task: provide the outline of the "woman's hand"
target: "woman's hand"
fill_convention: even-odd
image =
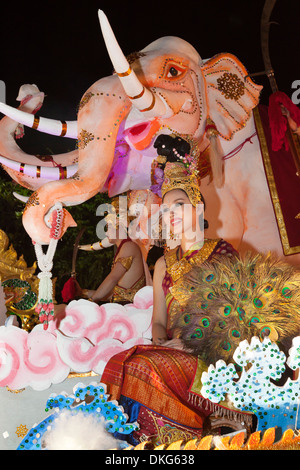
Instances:
[[[77,279],[74,279],[75,295],[75,297],[82,297],[82,291],[83,291],[78,282]]]
[[[152,341],[154,345],[163,345],[168,339],[167,332],[165,326],[159,323],[155,322],[152,325]]]
[[[173,338],[173,339],[165,341],[166,342],[161,343],[161,345],[167,347],[179,350],[186,350],[184,347],[183,343],[182,343],[181,339],[177,338]]]
[[[156,345],[167,347],[179,350],[184,350],[188,352],[189,352],[184,346],[181,339],[177,338],[174,338],[170,340],[166,337],[160,337],[162,338],[157,338],[152,340],[153,344]]]
[[[155,345],[164,345],[168,340],[166,336],[162,337],[160,337],[154,338],[152,339],[152,343]]]
[[[59,305],[54,305],[54,314],[53,321],[56,322],[56,328],[58,329],[62,320],[65,318],[66,314],[65,310],[67,305],[65,304],[57,304]]]

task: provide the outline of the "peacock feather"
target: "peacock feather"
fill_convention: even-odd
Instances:
[[[181,306],[173,322],[173,327],[182,341],[186,349],[199,356],[208,364],[214,363],[220,359],[230,361],[236,348],[242,340],[250,340],[252,336],[258,336],[262,341],[264,337],[268,337],[273,341],[279,343],[285,351],[290,347],[292,338],[300,334],[300,271],[291,266],[278,260],[272,255],[247,253],[243,258],[229,257],[223,257],[195,268],[182,278],[170,289],[172,294]]]

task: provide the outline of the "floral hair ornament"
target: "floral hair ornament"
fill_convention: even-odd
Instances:
[[[152,184],[150,188],[151,191],[155,194],[161,198],[162,198],[161,189],[164,179],[164,168],[166,161],[167,160],[165,156],[160,156],[160,155],[153,161],[151,171],[151,180]]]

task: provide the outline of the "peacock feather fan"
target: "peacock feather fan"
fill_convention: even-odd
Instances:
[[[186,349],[203,360],[209,365],[221,359],[227,362],[232,360],[233,353],[241,341],[246,339],[250,341],[253,336],[257,336],[262,340],[267,337],[281,345],[282,349],[286,352],[291,345],[292,338],[300,334],[300,271],[293,267],[278,260],[272,255],[255,254],[249,252],[243,258],[227,257],[218,258],[197,268],[193,268],[188,274],[180,279],[171,289],[172,294],[181,306],[173,321],[174,330],[182,341]]]

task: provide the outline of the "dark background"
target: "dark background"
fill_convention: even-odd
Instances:
[[[15,101],[20,86],[25,83],[34,83],[47,95],[40,115],[64,120],[76,119],[77,106],[86,89],[98,79],[111,74],[112,68],[102,37],[97,14],[99,7],[106,13],[119,43],[125,54],[140,50],[157,38],[168,35],[179,36],[192,44],[204,59],[221,52],[229,52],[235,54],[252,74],[264,70],[260,41],[260,23],[264,0],[183,0],[179,1],[165,0],[139,1],[88,0],[79,2],[65,1],[16,2],[7,0],[0,6],[0,79],[6,83],[7,103],[13,106],[19,104]],[[290,84],[300,78],[299,52],[300,0],[277,0],[270,19],[278,24],[272,24],[270,30],[270,56],[279,88],[291,97],[293,91]],[[34,138],[22,143],[27,151],[41,154],[51,148],[55,153],[73,148],[73,141],[53,138],[33,132]],[[267,77],[256,77],[254,81],[265,86],[260,100],[266,102],[271,91]]]
[[[102,38],[97,12],[100,7],[106,14],[125,55],[139,50],[160,37],[169,35],[178,36],[190,42],[204,59],[221,52],[229,52],[235,54],[252,74],[264,70],[260,39],[260,23],[264,0],[183,0],[179,1],[155,0],[141,3],[135,0],[119,1],[106,0],[21,2],[5,0],[0,7],[0,79],[6,83],[6,103],[18,107],[16,99],[20,85],[33,82],[47,95],[39,115],[68,121],[76,119],[79,101],[88,87],[100,78],[111,74],[113,69]],[[270,30],[270,56],[279,89],[291,97],[293,92],[292,83],[300,78],[299,52],[300,0],[277,0],[271,16],[272,24]],[[23,206],[10,195],[14,187],[4,170],[0,167],[0,228],[6,231],[19,255],[23,253],[29,266],[34,262],[35,257],[31,242],[22,225],[21,218]],[[74,240],[81,226],[88,229],[81,243],[90,243],[96,241],[95,226],[99,220],[94,217],[100,196],[70,211],[78,224],[78,229],[69,229],[57,249],[54,265],[54,274],[58,279],[58,294],[64,279],[69,277]],[[113,254],[112,249],[94,254],[79,253],[77,265],[81,286],[94,288],[108,272]],[[26,152],[39,155],[63,152],[74,149],[76,141],[49,136],[26,128],[25,138],[17,142]],[[260,101],[267,105],[271,90],[268,79],[264,76],[253,78],[256,82],[264,86]]]

